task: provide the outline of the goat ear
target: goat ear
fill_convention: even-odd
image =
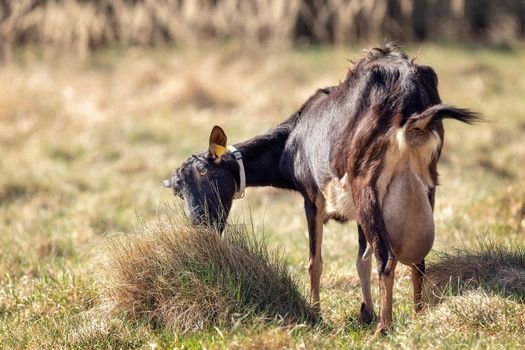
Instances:
[[[209,140],[209,157],[216,160],[220,158],[227,150],[226,146],[227,144],[227,137],[223,129],[218,126],[214,126],[211,132]]]

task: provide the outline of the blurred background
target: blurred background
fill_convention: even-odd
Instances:
[[[77,316],[92,309],[98,294],[92,278],[99,265],[89,257],[112,232],[137,232],[137,222],[155,222],[175,200],[171,192],[159,185],[186,157],[207,148],[212,125],[222,125],[232,145],[267,131],[296,111],[317,88],[338,84],[366,49],[394,40],[421,64],[431,65],[437,72],[443,102],[478,111],[491,122],[470,126],[447,121],[445,144],[439,166],[441,182],[437,192],[435,213],[436,233],[434,252],[477,246],[481,238],[514,247],[522,246],[525,230],[525,97],[525,0],[158,0],[133,1],[115,0],[0,0],[0,347],[56,348],[59,343],[69,346],[75,338],[93,345],[97,336],[126,348],[130,342],[144,346],[160,337],[156,330],[123,324],[109,333],[96,327],[79,330]],[[361,346],[372,329],[359,327],[354,323],[359,306],[359,284],[354,265],[357,250],[356,225],[327,224],[324,238],[323,317],[334,327],[332,336],[315,338],[321,346],[333,342],[333,348]],[[305,280],[308,242],[302,199],[298,195],[269,188],[249,189],[244,199],[233,203],[232,222],[245,222],[266,233],[272,246],[282,246],[288,263]],[[405,343],[408,348],[456,347],[459,343],[483,349],[492,346],[506,347],[509,342],[523,342],[516,320],[508,318],[508,325],[496,321],[494,335],[481,332],[479,326],[440,333],[425,326],[407,334],[400,325],[397,335],[387,338],[393,348]],[[396,319],[412,319],[410,271],[399,267],[396,282]],[[489,311],[503,310],[486,298]]]
[[[72,50],[83,55],[92,50],[109,44],[134,45],[149,47],[161,44],[194,45],[212,41],[239,41],[252,45],[289,45],[332,44],[341,45],[392,40],[401,42],[428,40],[442,42],[473,41],[501,45],[512,45],[525,38],[525,1],[519,0],[288,0],[100,0],[93,1],[73,0],[1,0],[0,5],[0,48],[5,56],[17,45],[37,44],[41,46]]]

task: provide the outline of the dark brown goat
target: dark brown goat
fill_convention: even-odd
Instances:
[[[321,247],[324,223],[331,219],[341,222],[356,220],[358,225],[359,245],[357,268],[361,282],[363,301],[360,312],[360,320],[369,324],[375,316],[370,287],[371,261],[369,252],[373,252],[377,260],[380,286],[380,316],[376,334],[388,329],[392,321],[392,291],[397,261],[412,267],[415,309],[421,308],[421,294],[424,259],[432,247],[434,236],[433,210],[435,191],[438,181],[437,165],[444,139],[442,119],[449,118],[468,123],[478,120],[476,115],[468,110],[442,105],[437,90],[437,77],[432,68],[416,64],[398,48],[388,47],[373,49],[350,70],[344,82],[336,86],[319,90],[293,115],[268,133],[236,145],[228,151],[226,135],[220,127],[214,127],[210,136],[208,152],[193,155],[177,169],[165,184],[186,201],[193,223],[214,225],[222,232],[234,197],[244,192],[244,186],[271,186],[300,192],[304,198],[310,245],[309,270],[312,300],[319,307],[319,289],[322,266]]]

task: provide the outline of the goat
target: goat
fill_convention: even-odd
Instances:
[[[433,209],[438,178],[437,166],[444,140],[443,119],[448,118],[471,124],[478,120],[478,115],[471,111],[441,104],[437,86],[437,75],[431,67],[417,64],[397,47],[373,48],[350,69],[344,81],[338,85],[319,90],[305,102],[299,110],[282,123],[265,134],[233,146],[227,146],[227,135],[216,125],[211,132],[208,150],[190,157],[163,183],[186,201],[192,223],[213,225],[222,233],[234,198],[243,196],[246,186],[270,186],[299,192],[303,196],[309,237],[309,272],[312,303],[320,310],[319,292],[322,263],[321,249],[324,223],[331,219],[341,222],[357,221],[359,247],[356,265],[361,284],[362,298],[359,320],[367,324],[376,318],[370,289],[371,253],[375,255],[378,265],[380,293],[380,315],[375,334],[380,334],[389,329],[392,322],[392,292],[396,265],[398,261],[411,267],[416,312],[421,308],[421,294],[426,256],[432,247],[434,239]]]

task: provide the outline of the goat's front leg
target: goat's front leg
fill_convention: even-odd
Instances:
[[[413,296],[415,311],[420,312],[423,306],[422,301],[422,292],[423,280],[425,269],[425,262],[424,260],[419,263],[411,265],[411,278],[413,286]]]
[[[315,310],[320,314],[320,279],[322,271],[322,259],[321,250],[323,231],[323,217],[324,213],[322,207],[308,199],[305,199],[305,209],[307,220],[309,239],[309,264],[308,268],[310,280],[311,300]]]
[[[352,184],[354,200],[356,206],[359,225],[361,226],[367,241],[371,244],[378,263],[378,269],[380,292],[380,319],[376,329],[375,337],[391,328],[392,318],[392,298],[395,269],[397,260],[391,248],[376,190],[371,186],[363,185],[357,181]]]

